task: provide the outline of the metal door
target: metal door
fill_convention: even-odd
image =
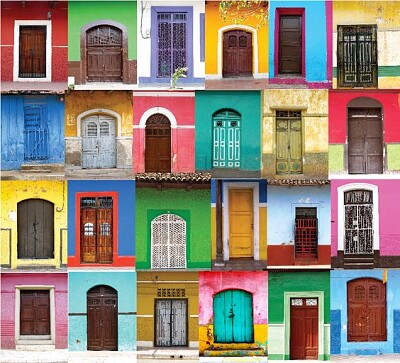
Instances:
[[[94,115],[88,117],[83,120],[82,157],[82,168],[112,168],[116,167],[116,151],[115,128],[115,119],[111,117],[103,115]]]
[[[231,77],[252,76],[252,34],[241,30],[233,30],[224,33],[223,42],[223,77]]]
[[[118,294],[116,290],[108,286],[96,286],[89,290],[87,294],[87,312],[88,316],[87,327],[87,350],[105,350],[114,351],[118,350]]]
[[[302,17],[297,15],[282,15],[280,18],[279,41],[279,66],[278,70],[279,74],[302,74]]]
[[[213,301],[214,323],[214,343],[250,343],[254,341],[253,322],[253,301],[251,293],[241,290],[228,290],[217,293],[214,297]]]
[[[291,304],[290,309],[290,359],[318,359],[318,298],[292,298],[290,301]]]
[[[19,78],[46,78],[46,26],[20,26],[19,51]]]
[[[348,169],[350,174],[379,174],[383,173],[383,143],[382,120],[381,109],[362,109],[350,108],[348,112]]]
[[[50,340],[50,296],[48,290],[20,290],[20,335],[34,335],[47,336]]]
[[[161,347],[180,346],[187,346],[187,328],[188,324],[187,315],[187,299],[155,299],[155,346]]]

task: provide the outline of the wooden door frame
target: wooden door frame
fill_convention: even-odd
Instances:
[[[49,291],[50,303],[50,340],[43,340],[43,343],[55,345],[55,330],[56,326],[55,321],[55,285],[16,285],[15,288],[15,340],[17,345],[22,341],[36,340],[29,338],[24,338],[20,333],[20,301],[21,297],[20,290],[42,290]]]
[[[260,203],[259,200],[259,182],[223,182],[223,202],[222,200],[223,208],[223,257],[224,261],[229,261],[230,257],[229,244],[229,189],[252,189],[253,191],[253,258],[255,261],[260,260],[260,252],[259,235],[260,231],[259,212]]]
[[[51,82],[52,78],[51,72],[52,62],[51,63],[52,55],[52,27],[51,20],[14,20],[14,54],[13,77],[13,82]],[[19,68],[20,64],[19,59],[20,26],[45,26],[46,28],[46,77],[40,78],[19,78]]]

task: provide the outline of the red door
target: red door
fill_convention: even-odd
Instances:
[[[318,359],[318,298],[291,298],[290,319],[290,359]]]
[[[223,77],[239,77],[252,76],[252,34],[241,30],[233,30],[224,33],[223,48]]]
[[[302,17],[298,15],[285,15],[280,17],[279,42],[279,68],[278,70],[279,74],[302,74],[302,40],[301,23]]]
[[[50,296],[48,290],[20,290],[20,335],[50,335]]]
[[[20,29],[19,52],[19,78],[42,78],[46,77],[46,26],[21,26]]]

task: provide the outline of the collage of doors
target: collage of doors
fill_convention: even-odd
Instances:
[[[280,0],[261,1],[145,0],[54,0],[1,1],[1,348],[5,350],[132,351],[143,352],[165,348],[169,352],[194,351],[199,358],[256,356],[271,360],[329,360],[339,355],[400,354],[400,72],[400,17],[400,1]]]

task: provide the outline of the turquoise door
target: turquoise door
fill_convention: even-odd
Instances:
[[[253,321],[252,294],[242,290],[227,290],[216,294],[213,301],[214,321],[214,343],[249,343],[253,342]]]

